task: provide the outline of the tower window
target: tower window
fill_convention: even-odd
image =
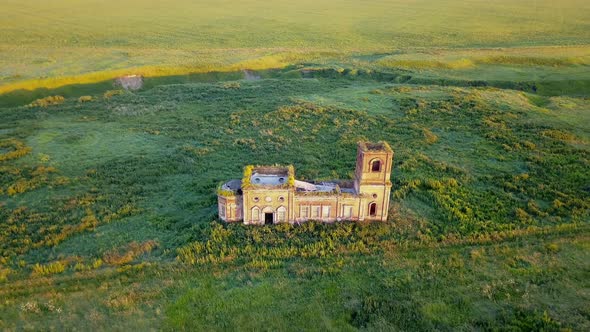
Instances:
[[[371,163],[371,171],[374,172],[380,172],[381,170],[382,164],[381,166],[381,161],[377,159],[378,160],[373,160]]]
[[[372,217],[376,217],[377,208],[377,204],[375,203],[370,203],[369,206],[369,216]]]

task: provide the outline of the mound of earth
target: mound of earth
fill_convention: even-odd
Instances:
[[[116,79],[115,81],[115,85],[120,86],[124,89],[126,90],[130,90],[132,91],[141,89],[143,85],[144,81],[144,80],[143,76],[139,75],[126,75],[128,76],[123,76]]]

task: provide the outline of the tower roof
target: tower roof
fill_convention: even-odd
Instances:
[[[360,149],[366,152],[371,151],[376,152],[380,151],[387,152],[393,152],[393,151],[387,142],[383,141],[375,142],[362,141],[358,143],[359,150]]]

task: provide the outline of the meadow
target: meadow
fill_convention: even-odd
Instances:
[[[587,46],[590,39],[590,5],[585,0],[566,0],[557,2],[549,0],[494,1],[430,0],[356,1],[326,0],[272,1],[252,0],[244,1],[178,0],[163,2],[154,0],[98,1],[85,1],[83,5],[71,0],[44,1],[38,0],[23,1],[7,0],[2,3],[2,11],[10,14],[2,18],[2,32],[0,36],[0,93],[22,89],[51,88],[68,84],[97,82],[128,73],[165,76],[199,72],[276,68],[307,61],[330,63],[337,61],[363,61],[375,54],[388,55],[406,54],[416,61],[416,53],[436,53],[441,49],[471,49],[480,54],[488,49],[503,56],[503,48],[524,48],[528,56],[539,57],[567,58],[581,56],[580,51],[571,51],[570,46]],[[588,64],[588,48],[582,52]]]
[[[0,330],[303,330],[582,331],[590,329],[590,126],[590,6],[587,1],[431,1],[187,1],[88,1],[83,5],[70,0],[17,2],[4,0],[0,46]],[[390,220],[383,223],[288,224],[254,227],[218,222],[215,190],[223,180],[240,178],[245,164],[293,164],[298,179],[352,179],[358,140],[387,140],[395,152]],[[144,74],[144,86],[137,91],[124,91],[112,79],[125,74]]]
[[[290,69],[271,78],[205,83],[163,84],[132,93],[114,89],[81,98],[46,98],[31,104],[2,108],[2,241],[2,327],[9,329],[48,326],[59,329],[86,325],[90,328],[156,327],[165,329],[304,328],[494,329],[504,325],[582,329],[589,325],[585,309],[588,267],[589,159],[587,97],[541,96],[527,92],[489,87],[461,87],[389,83],[357,73],[353,76],[322,70],[313,78],[294,77]],[[352,178],[356,141],[363,139],[389,141],[395,152],[392,220],[384,224],[305,225],[252,228],[216,223],[215,187],[225,179],[239,177],[245,163],[293,163],[300,179]],[[449,294],[444,290],[458,281],[462,286]]]

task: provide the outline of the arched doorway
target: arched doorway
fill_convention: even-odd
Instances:
[[[264,224],[268,225],[270,224],[274,224],[274,212],[272,208],[270,207],[265,207],[263,210]]]
[[[377,208],[377,204],[374,202],[369,204],[369,216],[372,217],[376,217]]]

